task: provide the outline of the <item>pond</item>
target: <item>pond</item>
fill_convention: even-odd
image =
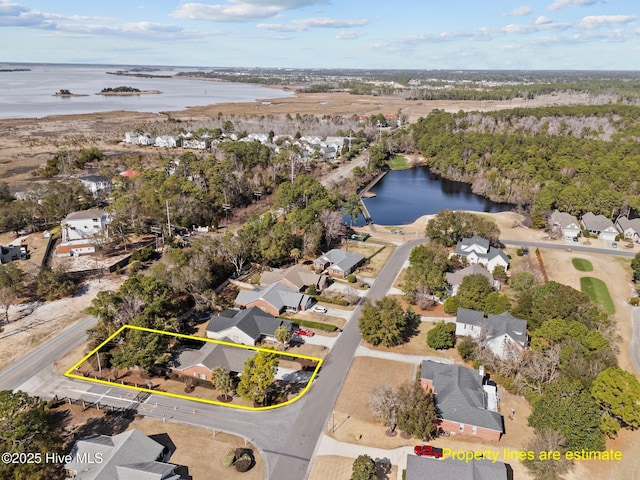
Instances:
[[[444,209],[476,211],[481,212],[492,212],[511,211],[516,205],[501,203],[496,203],[471,191],[471,185],[460,182],[447,180],[429,171],[428,167],[416,167],[411,169],[390,171],[370,190],[376,197],[363,199],[374,223],[382,225],[400,225],[414,222],[418,218],[423,215],[434,214]],[[361,216],[356,224],[360,226],[364,224],[364,220]]]

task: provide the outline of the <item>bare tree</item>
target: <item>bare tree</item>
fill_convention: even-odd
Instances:
[[[389,427],[389,432],[394,432],[397,425],[397,415],[399,403],[399,398],[397,393],[388,385],[381,385],[372,392],[369,398],[369,406],[375,418],[382,422],[383,425]]]
[[[320,212],[319,219],[324,229],[325,242],[327,247],[331,245],[333,241],[341,236],[346,235],[346,226],[342,217],[341,213],[333,210],[326,209]]]

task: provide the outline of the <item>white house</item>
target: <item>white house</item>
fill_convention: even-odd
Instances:
[[[458,308],[456,323],[456,335],[467,336],[474,338],[482,338],[484,347],[489,349],[498,357],[504,360],[525,348],[528,341],[526,320],[515,318],[508,312],[497,315],[490,313],[486,319],[483,312],[464,308]]]
[[[636,242],[640,242],[640,218],[629,219],[625,216],[622,216],[617,219],[616,224],[623,234],[625,239],[629,239]]]
[[[108,226],[110,219],[109,215],[100,208],[70,213],[62,222],[62,242],[65,243],[77,240],[86,240],[90,242],[98,237],[108,238]]]
[[[602,240],[609,241],[614,241],[618,234],[620,233],[612,221],[603,215],[595,215],[591,212],[585,213],[582,218],[582,222],[584,226],[591,234],[595,235]]]
[[[169,148],[173,148],[177,147],[177,141],[176,137],[169,135],[162,135],[155,138],[155,146],[158,147]]]
[[[111,190],[111,180],[107,177],[96,175],[89,175],[85,176],[79,177],[80,182],[91,191],[94,196],[98,196],[101,191],[106,195],[110,194]]]
[[[581,233],[581,229],[576,217],[568,213],[555,210],[550,217],[550,222],[552,230],[560,230],[565,239],[572,239],[578,237]]]
[[[459,241],[456,247],[454,254],[459,258],[466,258],[466,261],[471,264],[481,264],[485,266],[489,272],[493,272],[497,266],[503,266],[506,272],[509,265],[509,258],[502,249],[490,247],[489,240],[479,236],[474,236],[469,238],[465,238]]]

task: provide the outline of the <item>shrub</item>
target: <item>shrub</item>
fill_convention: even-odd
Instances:
[[[260,283],[261,278],[261,274],[260,273],[256,273],[250,277],[252,278],[250,279],[252,284],[259,285]]]
[[[245,453],[242,456],[235,461],[234,466],[238,472],[247,472],[251,467],[253,462],[252,458],[249,454]]]
[[[451,296],[446,299],[443,306],[444,312],[451,315],[455,315],[456,314],[459,307],[459,302],[457,297],[455,296]]]
[[[516,251],[516,255],[519,256],[523,256],[524,254],[523,250],[521,249],[523,248],[518,248]]]
[[[470,360],[474,359],[476,350],[475,344],[471,338],[467,337],[461,340],[458,344],[456,348],[462,359],[466,362]]]
[[[448,349],[455,346],[455,332],[456,324],[452,323],[438,322],[435,327],[428,332],[427,337],[427,345],[434,349]]]
[[[629,304],[633,306],[640,306],[640,297],[631,297],[629,301]]]
[[[347,274],[346,280],[350,283],[356,283],[357,279],[356,275],[354,274],[349,274],[348,276]]]
[[[228,467],[232,466],[236,459],[234,450],[229,450],[223,457],[221,461],[222,465]]]
[[[309,285],[307,289],[306,294],[313,296],[315,296],[319,294],[315,285]]]

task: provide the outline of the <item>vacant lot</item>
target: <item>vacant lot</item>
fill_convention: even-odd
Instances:
[[[309,480],[350,480],[352,472],[352,466],[355,459],[346,457],[334,456],[316,456],[313,461],[311,471],[309,476]],[[384,472],[380,468],[378,472],[377,480],[396,480],[397,476],[397,467],[393,466],[389,472]]]

